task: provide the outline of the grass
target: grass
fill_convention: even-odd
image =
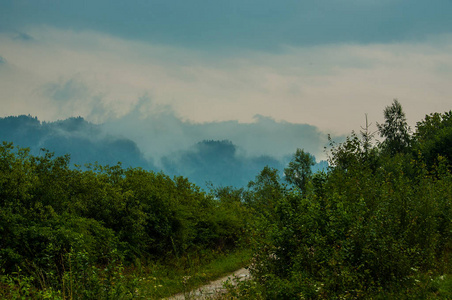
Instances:
[[[196,255],[188,256],[173,261],[169,263],[159,263],[154,261],[144,262],[138,260],[133,264],[125,268],[118,267],[116,272],[117,276],[106,284],[105,277],[99,277],[101,284],[92,288],[111,289],[117,291],[110,294],[109,299],[162,299],[180,293],[188,292],[211,281],[228,274],[247,265],[252,254],[249,249],[242,249],[229,253],[203,252]],[[435,275],[419,273],[413,280],[411,285],[384,291],[377,291],[367,294],[366,298],[375,299],[452,299],[452,274]],[[65,292],[53,287],[49,287],[39,290],[32,285],[33,279],[17,273],[16,276],[0,275],[0,299],[79,299],[81,294]],[[217,299],[239,299],[248,300],[265,299],[266,293],[257,281],[251,280],[239,283],[238,288],[229,287],[229,293],[225,295],[218,295]],[[92,299],[106,299],[97,294]],[[85,294],[93,291],[87,289]]]
[[[251,250],[243,249],[227,253],[221,253],[213,251],[205,251],[176,259],[168,263],[152,261],[144,262],[137,259],[132,265],[124,267],[122,265],[108,266],[109,271],[103,268],[88,267],[87,275],[92,279],[88,285],[84,285],[79,281],[84,279],[75,279],[75,273],[72,274],[73,281],[63,281],[63,286],[45,286],[41,289],[37,289],[33,283],[36,279],[32,276],[27,277],[18,273],[12,276],[0,275],[0,299],[103,299],[107,298],[112,299],[161,299],[179,293],[187,292],[234,271],[246,265],[251,257]],[[69,280],[69,272],[65,278]]]
[[[129,276],[139,276],[137,291],[137,296],[149,299],[158,299],[168,297],[175,294],[187,292],[210,282],[211,281],[226,275],[242,267],[246,266],[251,256],[251,251],[247,249],[242,249],[226,254],[210,253],[196,256],[192,258],[188,257],[174,261],[170,264],[160,264],[152,262],[143,267],[138,265],[130,270]]]

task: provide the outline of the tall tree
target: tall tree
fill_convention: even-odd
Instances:
[[[302,149],[297,149],[292,159],[287,168],[284,169],[285,179],[288,182],[300,188],[300,189],[304,194],[306,191],[306,186],[308,181],[312,174],[311,167],[315,165],[315,158],[310,153],[306,152]]]
[[[385,123],[381,124],[376,123],[380,133],[380,136],[385,138],[382,144],[383,149],[392,155],[394,155],[397,153],[405,152],[409,147],[411,143],[410,128],[407,123],[405,114],[403,111],[402,106],[398,100],[395,98],[391,106],[387,106],[384,110]]]
[[[249,181],[248,188],[252,195],[251,199],[247,201],[252,204],[257,211],[265,214],[268,213],[273,213],[274,203],[277,199],[283,198],[284,188],[280,182],[280,177],[277,169],[265,166],[261,172],[256,177],[255,181]]]
[[[440,156],[446,159],[448,164],[452,167],[452,110],[441,114],[439,113],[433,113],[429,115],[426,115],[425,119],[417,123],[414,143],[414,148],[421,153],[426,163],[430,166],[436,164],[439,156]]]

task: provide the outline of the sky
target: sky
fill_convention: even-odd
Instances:
[[[364,127],[366,113],[370,123],[383,122],[383,110],[396,98],[401,102],[412,127],[428,113],[449,111],[452,107],[452,0],[417,1],[409,0],[231,0],[223,1],[201,0],[151,0],[127,1],[105,0],[76,1],[56,0],[0,0],[0,117],[29,114],[47,122],[80,116],[90,122],[106,125],[110,132],[132,138],[148,156],[164,154],[169,149],[187,148],[196,142],[206,139],[231,140],[242,152],[283,156],[296,146],[307,148],[319,158],[327,141],[326,135],[343,136]]]

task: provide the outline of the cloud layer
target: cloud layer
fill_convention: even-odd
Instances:
[[[428,112],[450,110],[450,101],[452,74],[452,35],[438,35],[423,43],[361,44],[339,44],[305,47],[287,47],[278,53],[244,51],[224,57],[220,54],[124,40],[95,32],[76,32],[46,28],[30,31],[31,39],[24,40],[8,34],[0,34],[0,54],[3,58],[0,68],[0,80],[2,116],[32,113],[44,120],[53,120],[75,116],[84,116],[87,120],[99,123],[120,118],[130,113],[142,98],[148,98],[162,110],[169,105],[181,119],[197,123],[233,121],[251,123],[256,115],[270,116],[276,120],[283,120],[291,123],[310,124],[326,132],[346,134],[364,124],[364,114],[368,112],[370,121],[380,121],[382,109],[396,97],[403,103],[412,126]],[[142,106],[144,116],[150,113]]]
[[[342,43],[386,43],[398,40],[409,40],[421,38],[433,34],[450,33],[452,4],[450,0],[421,1],[399,0],[328,0],[287,0],[283,2],[267,0],[235,0],[225,1],[195,0],[189,1],[169,0],[137,1],[129,2],[104,0],[78,1],[61,0],[56,3],[43,0],[25,1],[3,0],[0,6],[0,29],[25,31],[33,26],[44,24],[59,28],[79,31],[92,30],[123,38],[187,48],[208,48],[217,50],[221,48],[242,48],[266,50],[277,50],[281,45],[302,46]]]
[[[236,121],[222,121],[197,123],[181,119],[169,108],[164,109],[154,104],[148,98],[142,98],[140,103],[128,114],[120,118],[109,121],[103,124],[105,131],[111,134],[129,138],[136,142],[148,157],[160,158],[171,152],[190,149],[197,142],[207,140],[225,140],[232,141],[237,147],[237,153],[243,156],[263,156],[268,155],[280,159],[294,152],[298,147],[302,147],[318,157],[323,157],[323,151],[328,142],[326,133],[311,125],[291,123],[284,121],[277,121],[269,117],[256,115],[253,121],[248,123],[243,123]]]

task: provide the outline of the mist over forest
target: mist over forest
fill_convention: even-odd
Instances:
[[[311,125],[279,122],[267,117],[256,116],[254,123],[240,123],[236,121],[216,122],[199,124],[181,120],[171,113],[157,114],[141,119],[136,111],[120,119],[100,124],[94,124],[80,117],[50,122],[41,121],[36,117],[23,115],[0,118],[0,140],[11,142],[18,146],[30,148],[32,155],[39,155],[44,148],[58,156],[70,154],[71,164],[83,165],[96,162],[102,165],[114,165],[121,161],[122,167],[140,167],[146,170],[161,171],[168,175],[184,176],[202,188],[209,186],[228,186],[243,187],[251,180],[267,165],[282,171],[298,148],[303,148],[315,156],[322,157],[322,152],[328,141],[327,135]],[[326,168],[327,164],[326,160],[317,160],[317,164],[312,170]]]

